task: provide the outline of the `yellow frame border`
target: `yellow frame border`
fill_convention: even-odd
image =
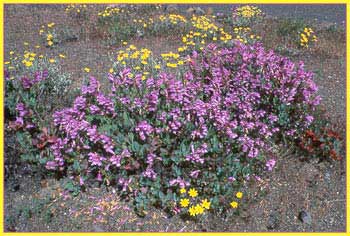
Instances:
[[[346,4],[346,48],[347,52],[346,57],[346,77],[346,91],[350,91],[350,85],[347,80],[350,74],[350,62],[349,58],[350,46],[349,42],[350,22],[349,20],[350,4],[349,0],[336,0],[332,1],[322,0],[305,0],[301,3],[296,0],[286,0],[282,1],[276,0],[242,0],[235,2],[232,0],[214,0],[210,2],[207,0],[151,0],[121,0],[97,2],[92,0],[57,0],[49,2],[42,0],[23,0],[19,1],[11,0],[0,0],[0,17],[1,21],[0,32],[1,47],[0,52],[3,59],[4,57],[4,4],[62,4],[79,3],[102,4],[120,3],[141,4],[143,3],[152,4],[160,3],[165,4],[222,4],[272,4]],[[281,233],[267,232],[245,233],[241,232],[233,233],[228,232],[218,233],[204,233],[200,232],[196,233],[192,232],[184,233],[164,233],[160,232],[144,233],[137,232],[125,233],[108,233],[82,232],[76,233],[72,232],[62,233],[58,232],[52,233],[39,232],[32,233],[4,232],[4,216],[3,212],[4,208],[4,200],[1,196],[0,209],[0,235],[25,235],[32,236],[40,234],[53,236],[60,235],[84,235],[88,234],[98,236],[115,234],[123,236],[138,235],[152,236],[153,235],[201,235],[205,236],[218,235],[243,235],[247,236],[270,235],[289,235],[294,236],[317,235],[350,235],[350,229],[349,225],[350,215],[349,197],[350,169],[350,163],[348,160],[350,134],[348,132],[350,127],[349,120],[350,113],[348,107],[350,103],[350,99],[347,93],[346,100],[346,172],[347,176],[346,183],[346,232],[333,233],[323,233],[319,232],[301,233],[289,232]],[[4,92],[0,98],[0,104],[2,109],[0,109],[0,116],[3,120],[0,123],[0,181],[3,183],[4,179],[4,158],[3,160],[4,149]],[[3,63],[0,63],[1,79],[0,86],[0,90],[4,91],[4,73]],[[4,197],[4,183],[0,185],[0,195]]]

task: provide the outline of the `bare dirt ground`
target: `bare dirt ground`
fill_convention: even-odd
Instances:
[[[175,216],[170,218],[162,211],[154,209],[144,218],[138,217],[132,210],[130,203],[120,200],[117,193],[114,189],[97,186],[76,197],[68,195],[63,189],[65,179],[44,178],[39,171],[32,173],[27,166],[19,163],[15,153],[9,146],[15,144],[11,138],[5,137],[5,162],[10,173],[5,183],[5,209],[6,231],[173,231],[283,231],[345,231],[346,221],[346,193],[345,150],[342,161],[333,162],[301,161],[299,156],[286,151],[290,147],[284,147],[276,167],[270,175],[262,176],[263,182],[253,183],[245,189],[247,193],[246,199],[248,207],[244,209],[240,217],[230,217],[224,220],[211,216],[201,222],[188,221]],[[345,87],[346,83],[345,62],[345,30],[333,37],[320,39],[320,44],[325,43],[323,47],[319,46],[318,50],[297,55],[292,59],[305,61],[307,68],[315,72],[323,104],[345,138]],[[48,6],[9,5],[5,7],[5,56],[12,50],[19,52],[24,50],[23,41],[33,45],[39,44],[39,32],[40,25],[55,22],[59,27],[70,23],[77,31],[81,25],[71,21],[64,14],[64,7],[57,5]],[[67,56],[62,65],[63,69],[71,73],[76,85],[80,84],[84,76],[83,67],[90,67],[93,75],[103,81],[110,65],[108,53],[117,51],[117,47],[104,46],[100,39],[82,36],[78,41],[66,43],[55,49],[41,48],[42,53],[56,55],[64,52]],[[136,46],[146,45],[158,54],[176,48],[176,34],[168,37],[133,41]],[[304,223],[298,219],[299,213],[304,210],[310,215],[310,222]],[[264,42],[268,48],[276,42]],[[342,14],[342,7],[337,13]],[[326,31],[327,23],[325,28],[318,29]],[[335,14],[332,9],[330,15]],[[92,209],[97,206],[101,209]],[[268,32],[275,30],[270,28]]]

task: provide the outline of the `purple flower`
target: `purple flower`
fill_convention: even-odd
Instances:
[[[98,154],[94,152],[95,153],[89,153],[88,155],[89,159],[89,163],[90,162],[92,166],[102,166],[102,161],[106,160],[106,158],[101,156]]]
[[[194,178],[198,178],[198,176],[200,172],[200,170],[194,170],[196,171],[192,171],[190,174],[191,177]]]
[[[33,84],[31,80],[27,77],[22,77],[21,79],[22,85],[24,89],[29,89],[31,88]]]
[[[191,185],[190,184],[190,183],[179,177],[176,178],[178,179],[173,179],[169,181],[170,186],[180,185],[179,186],[180,188],[184,188]]]
[[[272,171],[272,170],[276,163],[276,160],[275,159],[271,159],[266,162],[266,167],[268,171]]]
[[[100,84],[94,77],[90,77],[89,85],[88,86],[84,85],[82,86],[81,91],[82,95],[87,95],[91,94],[89,95],[95,94],[99,91],[100,85]]]
[[[57,166],[57,163],[54,161],[49,161],[47,162],[45,167],[47,168],[45,169],[52,170],[56,170]]]
[[[157,176],[157,174],[152,168],[148,167],[146,169],[142,174],[142,176],[143,176],[150,179],[155,180]]]
[[[185,159],[194,163],[199,163],[203,164],[204,162],[203,155],[207,153],[207,144],[205,143],[195,150],[193,144],[191,144],[191,153],[192,154],[186,155]]]
[[[149,122],[145,121],[141,121],[137,126],[135,129],[135,130],[139,135],[141,140],[145,141],[147,136],[150,136],[153,132],[154,130],[152,126],[147,123]]]

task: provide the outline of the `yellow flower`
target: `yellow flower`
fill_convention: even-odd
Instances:
[[[159,65],[155,65],[154,68],[156,69],[160,69],[162,67]],[[186,190],[185,191],[186,193]],[[181,192],[181,191],[180,190],[180,192]]]
[[[39,55],[39,58],[43,58],[44,56],[43,55]]]
[[[127,45],[127,42],[124,42],[121,44],[126,45]]]
[[[236,201],[232,201],[230,204],[232,208],[237,208],[238,207],[238,203]]]
[[[55,63],[55,59],[49,59],[50,64],[51,63]]]
[[[132,45],[131,45],[128,47],[132,50],[136,50],[137,49],[136,46]]]
[[[109,73],[113,73],[114,72],[113,68],[110,68]]]
[[[53,22],[46,25],[50,28],[54,26],[56,24],[54,23]]]
[[[189,205],[189,199],[185,198],[186,199],[181,199],[180,202],[181,207],[185,208],[186,207]]]
[[[33,64],[33,62],[31,61],[25,61],[25,66],[28,67],[32,66]]]
[[[192,216],[196,216],[196,211],[194,206],[193,206],[189,208],[188,211],[191,217]]]
[[[196,189],[192,188],[188,191],[188,193],[192,198],[196,198],[194,197],[198,196],[198,193]]]
[[[180,191],[181,194],[185,194],[186,193],[186,189],[185,188],[181,188]]]
[[[14,54],[14,51],[10,51],[9,54],[12,55]]]
[[[65,58],[66,56],[62,54],[59,54],[60,59],[61,58]]]
[[[40,45],[36,45],[35,48],[40,48]]]
[[[243,193],[241,192],[237,192],[236,195],[237,198],[241,199],[243,197]]]
[[[8,61],[4,62],[5,65],[10,64],[10,63],[11,62]]]
[[[204,208],[199,204],[198,203],[195,207],[196,214],[203,214],[204,212]]]
[[[86,67],[84,69],[85,72],[90,72],[90,68]]]
[[[28,46],[30,44],[27,42],[22,43],[26,46]]]
[[[167,67],[176,68],[177,66],[177,64],[173,63],[167,63],[167,65],[166,63]]]
[[[51,46],[53,45],[53,42],[52,41],[48,41],[48,45]]]
[[[201,206],[206,209],[210,209],[210,207],[211,203],[206,199],[204,199],[203,201],[202,199],[202,203]]]
[[[141,78],[142,80],[146,80],[146,76],[144,74]]]

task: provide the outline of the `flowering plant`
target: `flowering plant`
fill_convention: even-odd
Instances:
[[[6,88],[5,99],[5,115],[10,121],[8,127],[11,131],[15,131],[20,146],[19,148],[22,159],[36,163],[40,161],[45,164],[45,159],[41,159],[42,155],[47,155],[47,149],[43,149],[48,145],[54,141],[50,127],[51,122],[50,118],[52,115],[53,110],[63,106],[64,102],[69,102],[65,95],[70,91],[68,89],[71,82],[69,74],[59,72],[60,68],[58,65],[49,61],[55,59],[49,59],[39,56],[38,59],[35,52],[26,52],[23,57],[18,55],[10,61],[5,70],[5,84]],[[21,58],[25,60],[20,62]]]
[[[125,196],[133,197],[136,208],[141,214],[151,204],[165,207],[173,212],[176,207],[173,203],[181,201],[176,189],[195,186],[213,206],[218,206],[227,195],[231,196],[244,180],[257,174],[267,166],[270,171],[274,165],[266,156],[269,151],[269,142],[283,134],[296,137],[309,126],[314,118],[308,114],[319,102],[319,98],[316,94],[317,89],[312,79],[313,74],[304,70],[302,62],[296,65],[286,58],[276,55],[272,51],[266,52],[261,44],[245,45],[237,41],[230,48],[219,48],[214,44],[210,44],[204,49],[202,54],[193,53],[186,63],[186,69],[183,75],[176,76],[170,73],[161,72],[144,80],[141,73],[132,75],[131,70],[126,68],[116,73],[109,73],[110,91],[106,94],[101,91],[99,82],[94,78],[81,88],[81,93],[70,107],[54,113],[54,124],[57,128],[57,138],[50,146],[50,152],[54,155],[45,163],[48,170],[65,171],[82,186],[94,180],[110,184],[117,184]]]

